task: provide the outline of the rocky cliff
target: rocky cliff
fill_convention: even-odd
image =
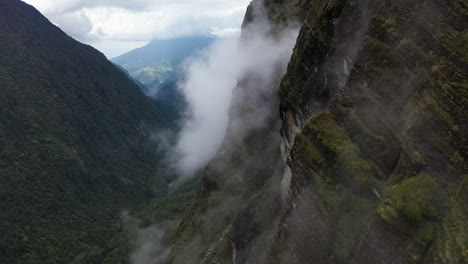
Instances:
[[[288,200],[267,261],[271,263],[302,263],[313,260],[317,263],[460,263],[467,261],[467,216],[466,133],[467,68],[466,7],[460,1],[311,1],[312,7],[307,16],[296,45],[295,52],[280,86],[283,148],[291,176],[288,182]],[[321,241],[311,248],[310,241]]]
[[[291,60],[281,81],[271,80],[271,91],[277,91],[279,102],[274,96],[266,97],[271,111],[264,126],[249,127],[241,138],[228,136],[215,160],[206,169],[197,196],[184,211],[181,223],[173,238],[174,263],[290,263],[466,263],[468,259],[468,177],[466,173],[467,59],[467,4],[463,1],[429,0],[322,0],[282,1],[254,0],[248,8],[244,24],[243,37],[248,38],[257,33],[249,28],[268,23],[271,27],[259,27],[273,35],[292,24],[302,25]],[[240,81],[234,97],[246,96],[255,84],[255,78]],[[233,100],[233,108],[240,101]],[[279,108],[280,118],[276,117]]]

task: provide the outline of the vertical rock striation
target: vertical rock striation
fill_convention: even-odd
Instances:
[[[184,256],[205,256],[201,263],[464,263],[468,260],[468,182],[466,158],[467,57],[467,5],[462,1],[428,0],[327,0],[267,1],[255,0],[249,5],[244,23],[243,38],[253,33],[247,30],[251,25],[264,26],[265,20],[259,19],[266,15],[272,34],[294,21],[302,25],[287,71],[279,84],[278,99],[267,97],[272,109],[268,125],[249,131],[243,139],[234,143],[227,141],[219,155],[207,168],[197,197],[184,212],[182,222],[174,237],[175,261]],[[245,95],[254,84],[247,79],[236,91]],[[251,184],[235,184],[236,180],[255,181]],[[277,119],[275,107],[279,108],[281,121]],[[280,126],[280,138],[276,133]]]
[[[467,261],[467,216],[466,134],[467,68],[466,7],[462,2],[436,1],[388,1],[313,1],[297,42],[294,54],[280,88],[283,146],[291,172],[288,199],[266,263],[463,263]]]

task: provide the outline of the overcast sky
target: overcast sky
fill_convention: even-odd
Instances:
[[[144,45],[153,39],[160,39],[203,34],[213,34],[222,36],[238,34],[246,8],[250,0],[23,0],[35,7],[51,21],[71,36],[80,41],[91,45],[103,52],[109,59],[133,49]]]

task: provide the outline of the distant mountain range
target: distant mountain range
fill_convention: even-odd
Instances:
[[[215,41],[216,37],[204,36],[193,36],[181,38],[162,40],[154,40],[145,46],[131,51],[115,58],[111,59],[114,64],[126,73],[141,89],[146,94],[151,97],[165,116],[175,121],[180,120],[186,108],[186,103],[183,94],[177,88],[177,82],[182,76],[182,65],[183,61],[193,56],[202,50],[207,48]]]
[[[180,72],[180,65],[182,61],[211,45],[216,38],[208,36],[194,36],[181,38],[162,40],[154,40],[145,46],[131,51],[110,60],[128,71],[130,75],[144,85],[144,91],[148,94],[154,94],[158,88],[177,79]]]

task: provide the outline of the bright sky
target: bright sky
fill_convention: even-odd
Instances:
[[[107,57],[111,58],[146,44],[153,39],[160,39],[205,34],[212,34],[220,36],[238,34],[246,8],[251,0],[22,0],[34,6],[51,21],[71,36],[80,41],[91,45],[103,52]]]

